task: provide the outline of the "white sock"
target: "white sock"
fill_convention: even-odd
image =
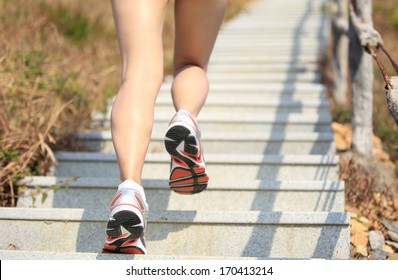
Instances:
[[[188,111],[184,109],[180,109],[177,113],[177,114],[181,113],[187,115],[187,116],[191,116],[195,121],[196,122],[198,122],[197,118]]]
[[[127,179],[118,186],[118,191],[120,191],[123,189],[130,189],[138,191],[141,196],[146,203],[146,198],[145,194],[144,189],[143,187],[132,180],[128,179]]]

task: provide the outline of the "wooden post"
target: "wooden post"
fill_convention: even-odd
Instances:
[[[371,55],[365,52],[363,47],[360,42],[357,32],[352,24],[352,20],[350,20],[350,27],[349,34],[350,40],[349,57],[350,71],[352,83],[352,91],[353,99],[352,104],[353,116],[352,120],[353,134],[353,148],[360,153],[367,156],[371,156],[373,148],[372,142],[373,132],[372,118],[373,88],[373,65]],[[372,16],[372,0],[356,0],[355,11],[358,18],[365,24],[373,25]]]
[[[332,61],[333,75],[333,98],[338,105],[347,105],[347,89],[348,67],[348,60],[349,40],[348,36],[349,24],[349,0],[332,0],[331,3],[332,30],[333,46],[333,57]]]

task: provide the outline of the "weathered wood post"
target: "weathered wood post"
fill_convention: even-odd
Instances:
[[[349,0],[331,0],[331,4],[332,30],[333,45],[332,49],[333,53],[332,65],[333,73],[333,98],[338,105],[347,105],[347,88],[348,66],[348,61],[349,39],[348,35],[349,27]]]
[[[349,56],[350,73],[352,84],[352,105],[353,115],[352,119],[353,135],[353,148],[360,153],[367,156],[371,156],[373,148],[372,143],[373,129],[372,120],[373,86],[373,68],[372,57],[364,50],[363,45],[365,41],[364,32],[360,32],[360,28],[369,30],[373,29],[372,12],[372,0],[355,0],[353,7],[357,18],[350,16],[350,26],[349,35],[350,39]],[[359,20],[359,22],[353,22],[353,20]]]

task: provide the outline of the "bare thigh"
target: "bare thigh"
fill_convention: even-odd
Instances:
[[[195,65],[200,67],[206,69],[218,32],[224,16],[227,0],[176,0],[175,7],[176,32],[175,47],[174,71],[176,75],[183,67],[190,65]]]
[[[163,71],[163,63],[162,32],[164,19],[168,2],[168,0],[113,0],[112,3],[116,28],[118,35],[119,44],[123,67],[122,76],[122,82],[129,78],[129,75],[137,76],[138,75],[153,75],[158,74]]]

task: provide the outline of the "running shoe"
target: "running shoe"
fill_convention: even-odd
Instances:
[[[148,209],[143,188],[132,180],[127,180],[120,184],[117,192],[111,202],[109,208],[109,218],[106,231],[107,237],[103,249],[103,253],[115,253],[138,254],[146,254],[145,241],[144,237],[146,225],[146,218]]]
[[[201,192],[206,189],[209,179],[203,154],[203,150],[200,141],[201,134],[195,117],[185,110],[179,110],[174,116],[168,127],[165,138],[165,145],[167,152],[171,155],[171,160],[169,184],[172,190],[180,194],[195,194]]]
[[[126,236],[122,236],[114,238],[107,236],[106,242],[104,243],[104,247],[102,251],[102,253],[109,253],[132,254],[147,254],[147,251],[145,245],[145,237],[143,236],[137,239],[131,239],[130,237]]]

